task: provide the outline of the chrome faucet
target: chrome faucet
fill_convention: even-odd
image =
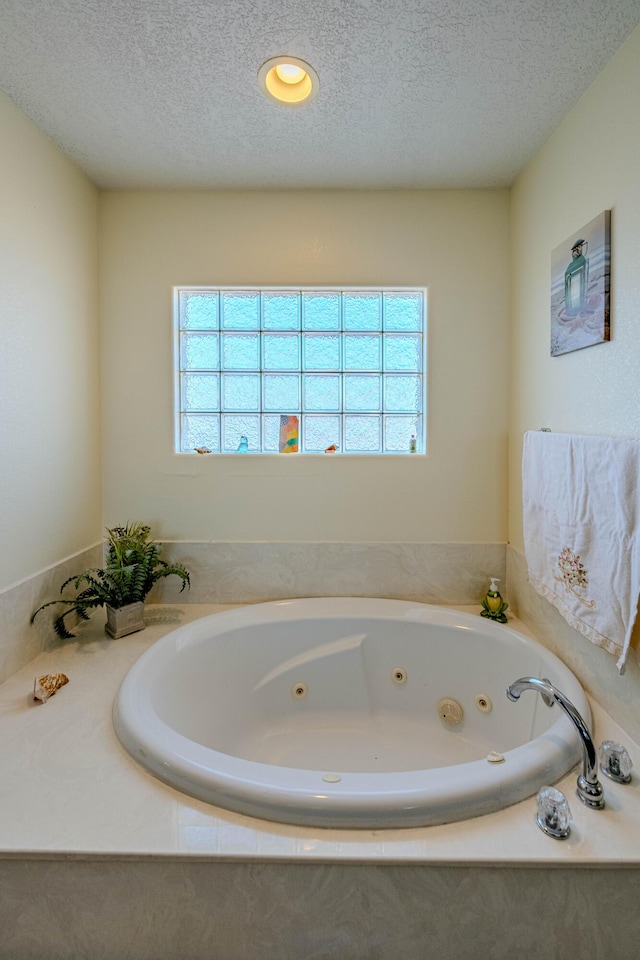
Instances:
[[[570,701],[563,693],[553,686],[549,680],[530,677],[517,680],[506,689],[507,697],[514,702],[518,700],[523,690],[530,689],[538,691],[547,705],[552,706],[554,702],[558,703],[568,715],[579,732],[584,751],[583,770],[577,781],[577,795],[584,804],[595,809],[600,809],[605,806],[604,793],[597,775],[597,754],[589,731],[581,715]]]

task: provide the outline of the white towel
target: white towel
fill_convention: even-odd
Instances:
[[[524,440],[523,465],[523,512],[525,551],[530,584],[555,606],[570,624],[593,642],[617,656],[617,668],[623,673],[640,592],[640,441],[634,439],[572,435],[543,432],[526,432]]]

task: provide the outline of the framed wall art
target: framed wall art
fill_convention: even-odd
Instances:
[[[557,356],[610,340],[610,211],[604,211],[552,251],[551,259],[551,356]]]

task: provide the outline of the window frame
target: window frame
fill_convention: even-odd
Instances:
[[[221,335],[225,332],[222,322],[220,300],[224,293],[256,293],[260,298],[258,326],[246,329],[260,334],[258,373],[260,380],[258,416],[280,414],[263,410],[264,382],[265,371],[263,335],[271,333],[287,334],[287,329],[265,328],[263,320],[262,295],[273,293],[294,293],[301,297],[305,294],[336,295],[363,293],[391,294],[412,293],[422,297],[422,315],[420,363],[420,408],[416,414],[420,428],[417,437],[416,450],[344,451],[339,449],[333,456],[341,459],[370,457],[378,459],[412,456],[423,457],[427,455],[428,327],[428,288],[422,285],[247,285],[181,284],[173,286],[173,305],[172,318],[174,334],[173,368],[174,424],[173,453],[177,456],[198,456],[196,450],[182,450],[182,417],[185,412],[182,405],[182,374],[186,372],[182,365],[181,334],[187,329],[181,326],[180,303],[181,294],[218,294],[218,342],[219,360],[217,374],[222,377],[223,369]],[[341,361],[339,371],[326,369],[325,374],[335,374],[343,379],[340,395],[341,407],[333,415],[344,419],[346,414],[344,402],[344,378],[350,374],[385,376],[397,372],[384,370],[384,334],[382,314],[379,332],[382,339],[380,362],[375,370],[367,371],[345,370],[343,345],[348,339],[348,334],[360,332],[345,330],[341,305],[339,327],[334,331],[317,331],[318,335],[326,335],[332,332],[341,339],[340,347]],[[244,453],[223,449],[222,427],[223,411],[221,402],[220,409],[211,413],[220,418],[220,432],[219,449],[211,452],[214,457],[256,456],[262,458],[283,455],[277,451],[251,450]],[[316,371],[304,372],[304,340],[300,339],[299,364],[296,373],[299,378],[299,417],[303,417],[305,377],[313,376]],[[380,412],[374,413],[362,413],[362,416],[376,417],[380,426],[380,436],[384,434],[384,418],[395,414],[384,409],[384,388],[381,382]],[[328,456],[322,451],[300,451],[299,455],[305,457]],[[313,334],[313,330],[305,330],[301,319],[295,333],[299,336]],[[242,336],[243,330],[234,328],[226,332]],[[348,411],[353,416],[358,416],[358,411]],[[220,383],[219,394],[223,391]]]

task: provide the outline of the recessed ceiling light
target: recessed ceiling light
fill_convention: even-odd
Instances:
[[[290,84],[296,84],[302,81],[306,75],[306,71],[301,67],[291,63],[278,63],[275,67],[276,76],[285,83]]]
[[[277,103],[287,106],[298,106],[310,102],[318,93],[319,83],[317,74],[309,64],[298,58],[290,56],[279,56],[268,60],[260,68],[258,72],[258,82],[263,93],[270,99]]]

